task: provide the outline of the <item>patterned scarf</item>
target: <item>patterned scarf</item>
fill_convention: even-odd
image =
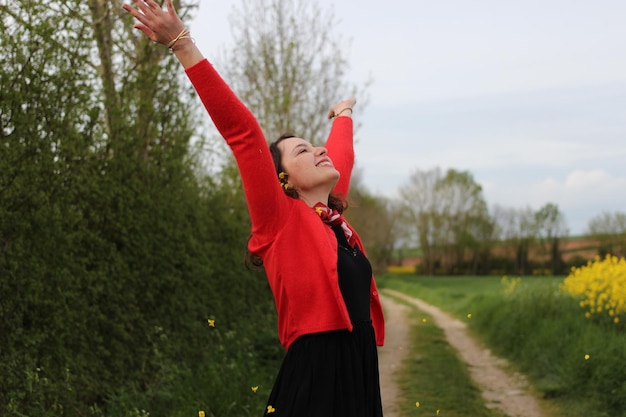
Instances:
[[[348,226],[346,221],[342,214],[337,211],[330,208],[326,205],[322,203],[317,203],[313,208],[324,222],[329,225],[339,225],[342,229],[350,246],[354,247],[356,240],[351,229]]]

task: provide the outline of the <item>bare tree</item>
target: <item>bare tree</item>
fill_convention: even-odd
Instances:
[[[423,273],[434,274],[436,265],[440,258],[435,242],[439,240],[438,233],[440,228],[434,215],[438,202],[438,195],[433,191],[441,177],[441,172],[439,168],[426,171],[416,170],[409,178],[407,183],[400,188],[399,192],[403,202],[402,221],[406,226],[407,238],[415,241],[422,251],[422,257]]]
[[[567,224],[564,216],[556,204],[551,203],[547,203],[535,213],[535,218],[539,242],[541,251],[547,255],[549,269],[553,275],[563,273],[564,265],[562,259],[560,248],[560,239],[568,234]]]
[[[598,240],[598,251],[601,256],[608,254],[612,254],[618,256],[626,256],[626,213],[620,212],[605,212],[596,216],[589,221],[588,228],[588,234]]]
[[[235,40],[234,48],[224,56],[222,72],[232,87],[257,117],[267,139],[276,138],[282,133],[291,132],[316,144],[323,143],[328,130],[328,122],[325,116],[331,104],[349,96],[357,96],[359,109],[363,109],[367,102],[366,89],[368,82],[359,87],[347,80],[349,39],[336,32],[337,22],[331,10],[322,10],[315,0],[242,0],[241,8],[235,9],[230,19]]]
[[[503,246],[503,258],[512,260],[513,264],[514,273],[522,275],[527,275],[530,271],[530,266],[529,251],[538,234],[536,224],[535,212],[530,207],[518,208],[508,208],[497,206],[494,209],[492,217],[497,229],[499,237]]]

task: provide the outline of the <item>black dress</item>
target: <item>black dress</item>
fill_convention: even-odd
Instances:
[[[268,407],[265,411],[265,416],[272,417],[382,417],[382,408],[380,394],[377,347],[370,317],[370,288],[372,272],[370,263],[358,247],[350,248],[341,227],[333,226],[338,242],[338,265],[339,285],[353,325],[353,331],[339,330],[304,335],[295,340],[289,348],[283,361],[268,401]]]

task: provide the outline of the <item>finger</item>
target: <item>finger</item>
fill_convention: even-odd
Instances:
[[[166,0],[166,5],[169,13],[172,14],[176,14],[176,11],[174,6],[172,0]]]
[[[147,14],[153,15],[154,13],[154,7],[145,0],[133,0],[134,2],[144,15],[149,15]]]
[[[124,10],[125,10],[129,13],[136,19],[144,25],[148,23],[148,21],[144,13],[128,5],[124,4],[123,6]]]
[[[127,4],[123,4],[122,7],[123,9],[134,17],[137,18],[140,13],[138,10]]]
[[[154,42],[158,42],[156,40],[156,36],[152,30],[147,26],[143,24],[135,24],[133,27],[142,31],[148,38]]]
[[[153,0],[143,0],[150,9],[153,10],[159,9],[161,7]]]

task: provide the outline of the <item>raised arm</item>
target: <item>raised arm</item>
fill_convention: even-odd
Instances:
[[[168,46],[183,66],[186,69],[201,61],[204,57],[193,41],[183,22],[177,14],[171,0],[166,0],[166,10],[162,9],[154,0],[132,0],[137,7],[135,8],[127,4],[122,5],[123,9],[132,15],[138,21],[133,26],[142,31],[150,39],[154,42]]]
[[[280,226],[281,212],[288,210],[286,202],[288,198],[280,188],[268,146],[256,118],[238,98],[197,48],[175,10],[171,0],[166,0],[167,10],[162,9],[154,0],[133,0],[137,9],[125,4],[123,8],[135,17],[138,22],[133,26],[144,32],[152,41],[168,46],[183,66],[206,109],[218,130],[233,151],[242,179],[252,223],[252,233],[256,245],[261,245],[268,240],[273,238]]]
[[[353,97],[339,102],[333,105],[328,113],[328,117],[334,121],[328,138],[326,143],[326,147],[335,167],[340,173],[340,178],[333,191],[340,196],[347,197],[349,191],[354,159],[353,134],[352,110],[357,101]]]

